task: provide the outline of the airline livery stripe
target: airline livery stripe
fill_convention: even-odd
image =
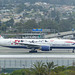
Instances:
[[[75,42],[69,41],[64,41],[67,43],[75,43]]]

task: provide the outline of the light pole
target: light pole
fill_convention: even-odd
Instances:
[[[24,72],[25,68],[25,65],[23,63],[23,69],[24,69],[22,73],[22,75],[25,75],[25,70]]]

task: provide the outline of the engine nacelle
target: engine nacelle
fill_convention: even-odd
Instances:
[[[50,51],[50,46],[41,46],[40,50],[41,49],[43,51]]]

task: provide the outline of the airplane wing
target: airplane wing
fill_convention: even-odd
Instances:
[[[36,43],[24,42],[18,42],[18,44],[27,46],[28,48],[30,47],[34,48],[32,47],[38,47],[46,45],[46,43]],[[16,42],[15,41],[15,43],[16,43]]]
[[[40,46],[40,44],[38,43],[34,43],[24,42],[20,42],[17,44],[23,45],[34,46]]]
[[[41,44],[42,43],[36,43],[24,42],[18,42],[19,45],[24,45],[28,48],[40,48]],[[16,43],[15,41],[14,43]]]

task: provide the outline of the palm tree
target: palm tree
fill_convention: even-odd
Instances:
[[[54,65],[54,62],[47,62],[45,66],[46,70],[46,75],[50,75],[51,69],[52,69],[57,65]]]
[[[34,75],[45,75],[45,64],[41,62],[36,62],[38,63],[34,64],[34,70],[33,68],[34,72]]]

